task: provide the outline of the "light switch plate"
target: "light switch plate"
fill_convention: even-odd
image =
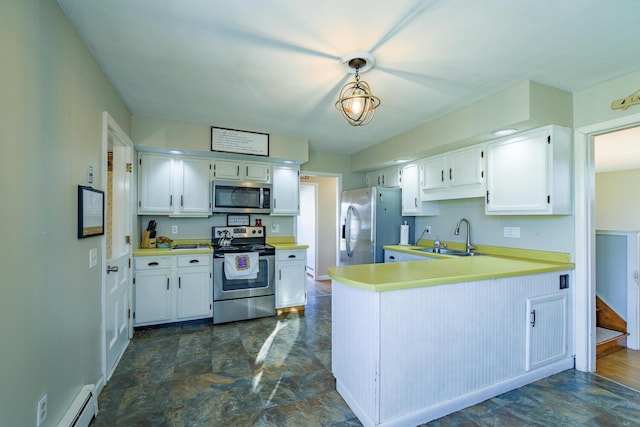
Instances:
[[[504,237],[513,238],[520,238],[520,227],[504,227]]]
[[[96,266],[97,265],[98,255],[98,249],[96,248],[92,248],[94,249],[90,249],[90,260],[89,267],[92,268]]]

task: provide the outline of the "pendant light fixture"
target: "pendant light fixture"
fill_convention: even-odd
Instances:
[[[343,65],[347,68],[347,72],[355,72],[355,81],[347,83],[341,90],[339,94],[339,98],[335,105],[338,110],[340,110],[350,125],[355,126],[360,126],[368,124],[374,116],[375,110],[380,104],[380,99],[372,94],[371,89],[368,83],[360,80],[359,72],[365,72],[372,68],[375,63],[371,54],[365,53],[358,53],[341,58]]]

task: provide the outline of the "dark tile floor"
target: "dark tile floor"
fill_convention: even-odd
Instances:
[[[218,325],[207,322],[194,322],[147,329],[137,331],[113,376],[99,397],[99,413],[91,426],[360,426],[360,423],[335,389],[335,381],[330,371],[331,321],[330,287],[327,282],[310,282],[308,304],[303,316],[291,313],[275,317]],[[640,425],[640,393],[597,376],[570,370],[502,395],[430,423],[429,426],[611,426]]]

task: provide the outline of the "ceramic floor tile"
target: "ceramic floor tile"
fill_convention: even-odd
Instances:
[[[215,325],[209,320],[138,329],[112,377],[99,396],[99,414],[92,422],[92,427],[113,426],[254,426],[265,427],[314,426],[337,427],[363,426],[336,390],[335,380],[331,373],[331,291],[329,282],[309,282],[309,299],[304,314],[288,313],[274,317]],[[640,393],[592,374],[569,370],[422,425],[431,426],[506,426],[636,426],[640,417]]]

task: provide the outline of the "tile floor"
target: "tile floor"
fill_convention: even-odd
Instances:
[[[98,416],[92,421],[92,426],[355,426],[361,425],[335,389],[335,382],[330,370],[331,323],[330,286],[325,282],[310,282],[309,301],[303,317],[293,313],[273,317],[213,326],[210,322],[196,322],[146,329],[137,331],[113,376],[100,395]],[[640,393],[594,375],[569,370],[494,398],[424,425],[435,426],[637,426],[640,422]]]

